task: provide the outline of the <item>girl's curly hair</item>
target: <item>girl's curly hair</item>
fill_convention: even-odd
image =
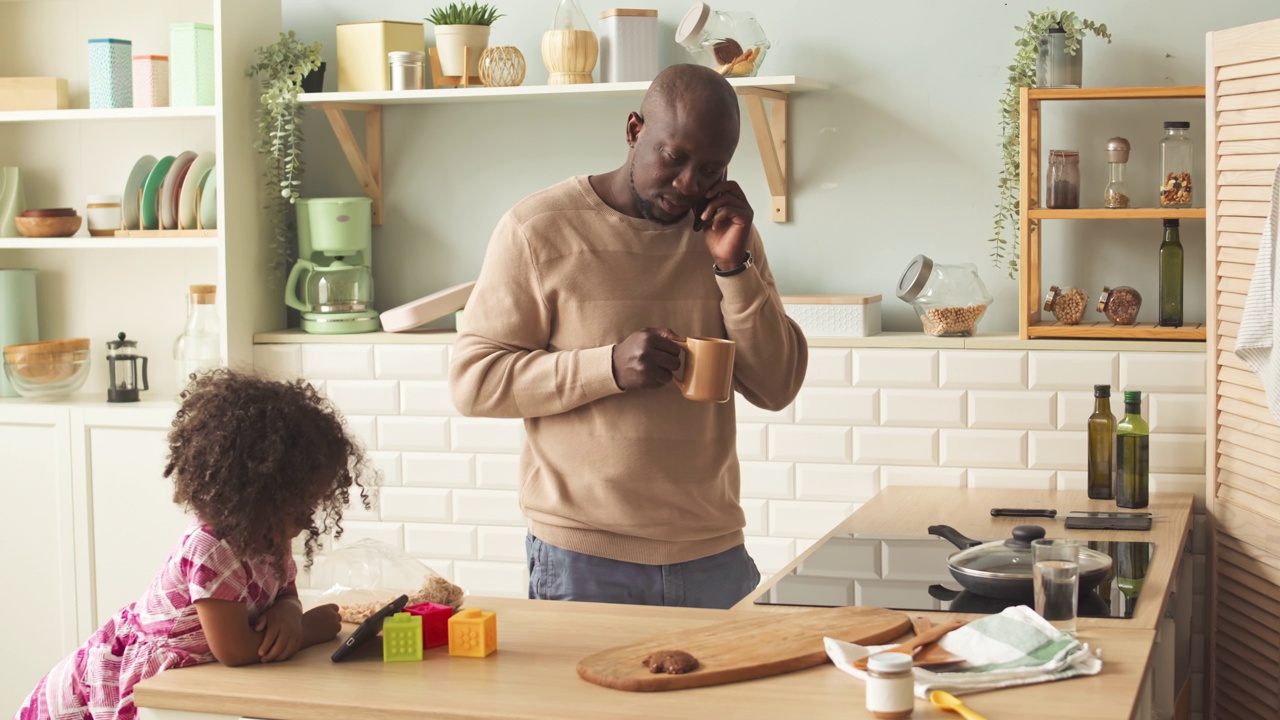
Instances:
[[[305,530],[306,569],[311,567],[320,536],[332,531],[335,538],[341,537],[343,508],[350,501],[350,487],[358,486],[364,507],[372,506],[367,490],[375,479],[360,445],[347,433],[342,415],[306,381],[278,382],[223,368],[196,376],[181,394],[182,401],[168,437],[169,453],[163,476],[174,478],[174,501],[193,512],[243,557],[265,557],[282,569],[291,551],[292,531]]]

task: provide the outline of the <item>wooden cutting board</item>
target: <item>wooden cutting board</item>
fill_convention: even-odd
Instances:
[[[912,627],[908,616],[901,612],[871,607],[840,607],[819,609],[732,621],[658,636],[634,644],[602,651],[581,660],[576,667],[580,677],[592,683],[619,690],[647,692],[672,690],[735,682],[785,673],[822,664],[828,660],[823,643],[824,636],[861,644],[883,644],[900,636]],[[653,653],[661,650],[684,650],[700,662],[696,670],[683,674],[652,673],[642,662]]]

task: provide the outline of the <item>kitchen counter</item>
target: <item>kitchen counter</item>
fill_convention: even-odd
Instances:
[[[167,672],[138,685],[134,696],[144,720],[215,720],[219,718],[329,719],[645,717],[650,718],[699,717],[716,714],[739,718],[864,718],[862,683],[829,665],[743,683],[661,693],[630,693],[601,688],[576,677],[576,661],[594,652],[667,632],[755,614],[789,610],[752,606],[750,597],[730,611],[482,598],[470,598],[467,605],[498,612],[499,651],[484,660],[449,657],[445,648],[431,649],[422,663],[382,663],[378,642],[365,646],[354,660],[335,665],[327,659],[341,639],[303,651],[289,663],[233,669],[214,664]],[[1080,639],[1103,649],[1104,669],[1098,676],[966,696],[970,705],[990,718],[1025,717],[1032,706],[1038,719],[1111,718],[1125,720],[1147,703],[1145,683],[1157,634],[1157,618],[1164,603],[1148,601],[1133,620],[1080,620]],[[1083,493],[886,488],[831,534],[856,522],[859,529],[917,534],[939,517],[969,535],[1001,535],[1024,520],[989,517],[990,506],[1054,507],[1062,514],[1071,509],[1104,508],[1108,503],[1083,500]],[[1155,542],[1167,547],[1180,547],[1189,527],[1190,495],[1170,495],[1153,498]],[[1143,593],[1164,594],[1182,553],[1156,553]],[[956,718],[917,700],[914,718]],[[920,613],[944,620],[948,613]]]

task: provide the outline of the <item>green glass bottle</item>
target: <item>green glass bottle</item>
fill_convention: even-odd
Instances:
[[[1137,600],[1144,585],[1151,558],[1151,544],[1144,542],[1129,541],[1121,544],[1125,547],[1118,552],[1114,563],[1116,570],[1116,585],[1125,599],[1124,616],[1132,619]]]
[[[1125,413],[1117,426],[1115,499],[1118,506],[1128,508],[1143,508],[1149,504],[1149,430],[1147,422],[1141,417],[1141,391],[1126,391],[1124,395]]]
[[[1183,250],[1179,236],[1179,221],[1175,219],[1164,219],[1164,237],[1159,249],[1159,325],[1166,327],[1180,327],[1183,323]]]
[[[1094,385],[1095,408],[1087,423],[1088,461],[1087,465],[1088,477],[1087,493],[1090,499],[1113,499],[1115,462],[1114,447],[1116,431],[1116,420],[1110,409],[1110,385]]]

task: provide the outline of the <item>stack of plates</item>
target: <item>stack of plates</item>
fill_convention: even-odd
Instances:
[[[158,159],[147,154],[137,161],[129,175],[122,196],[122,216],[126,229],[147,230],[216,229],[217,205],[216,157],[213,152],[198,153],[185,151],[176,156],[165,156]]]

